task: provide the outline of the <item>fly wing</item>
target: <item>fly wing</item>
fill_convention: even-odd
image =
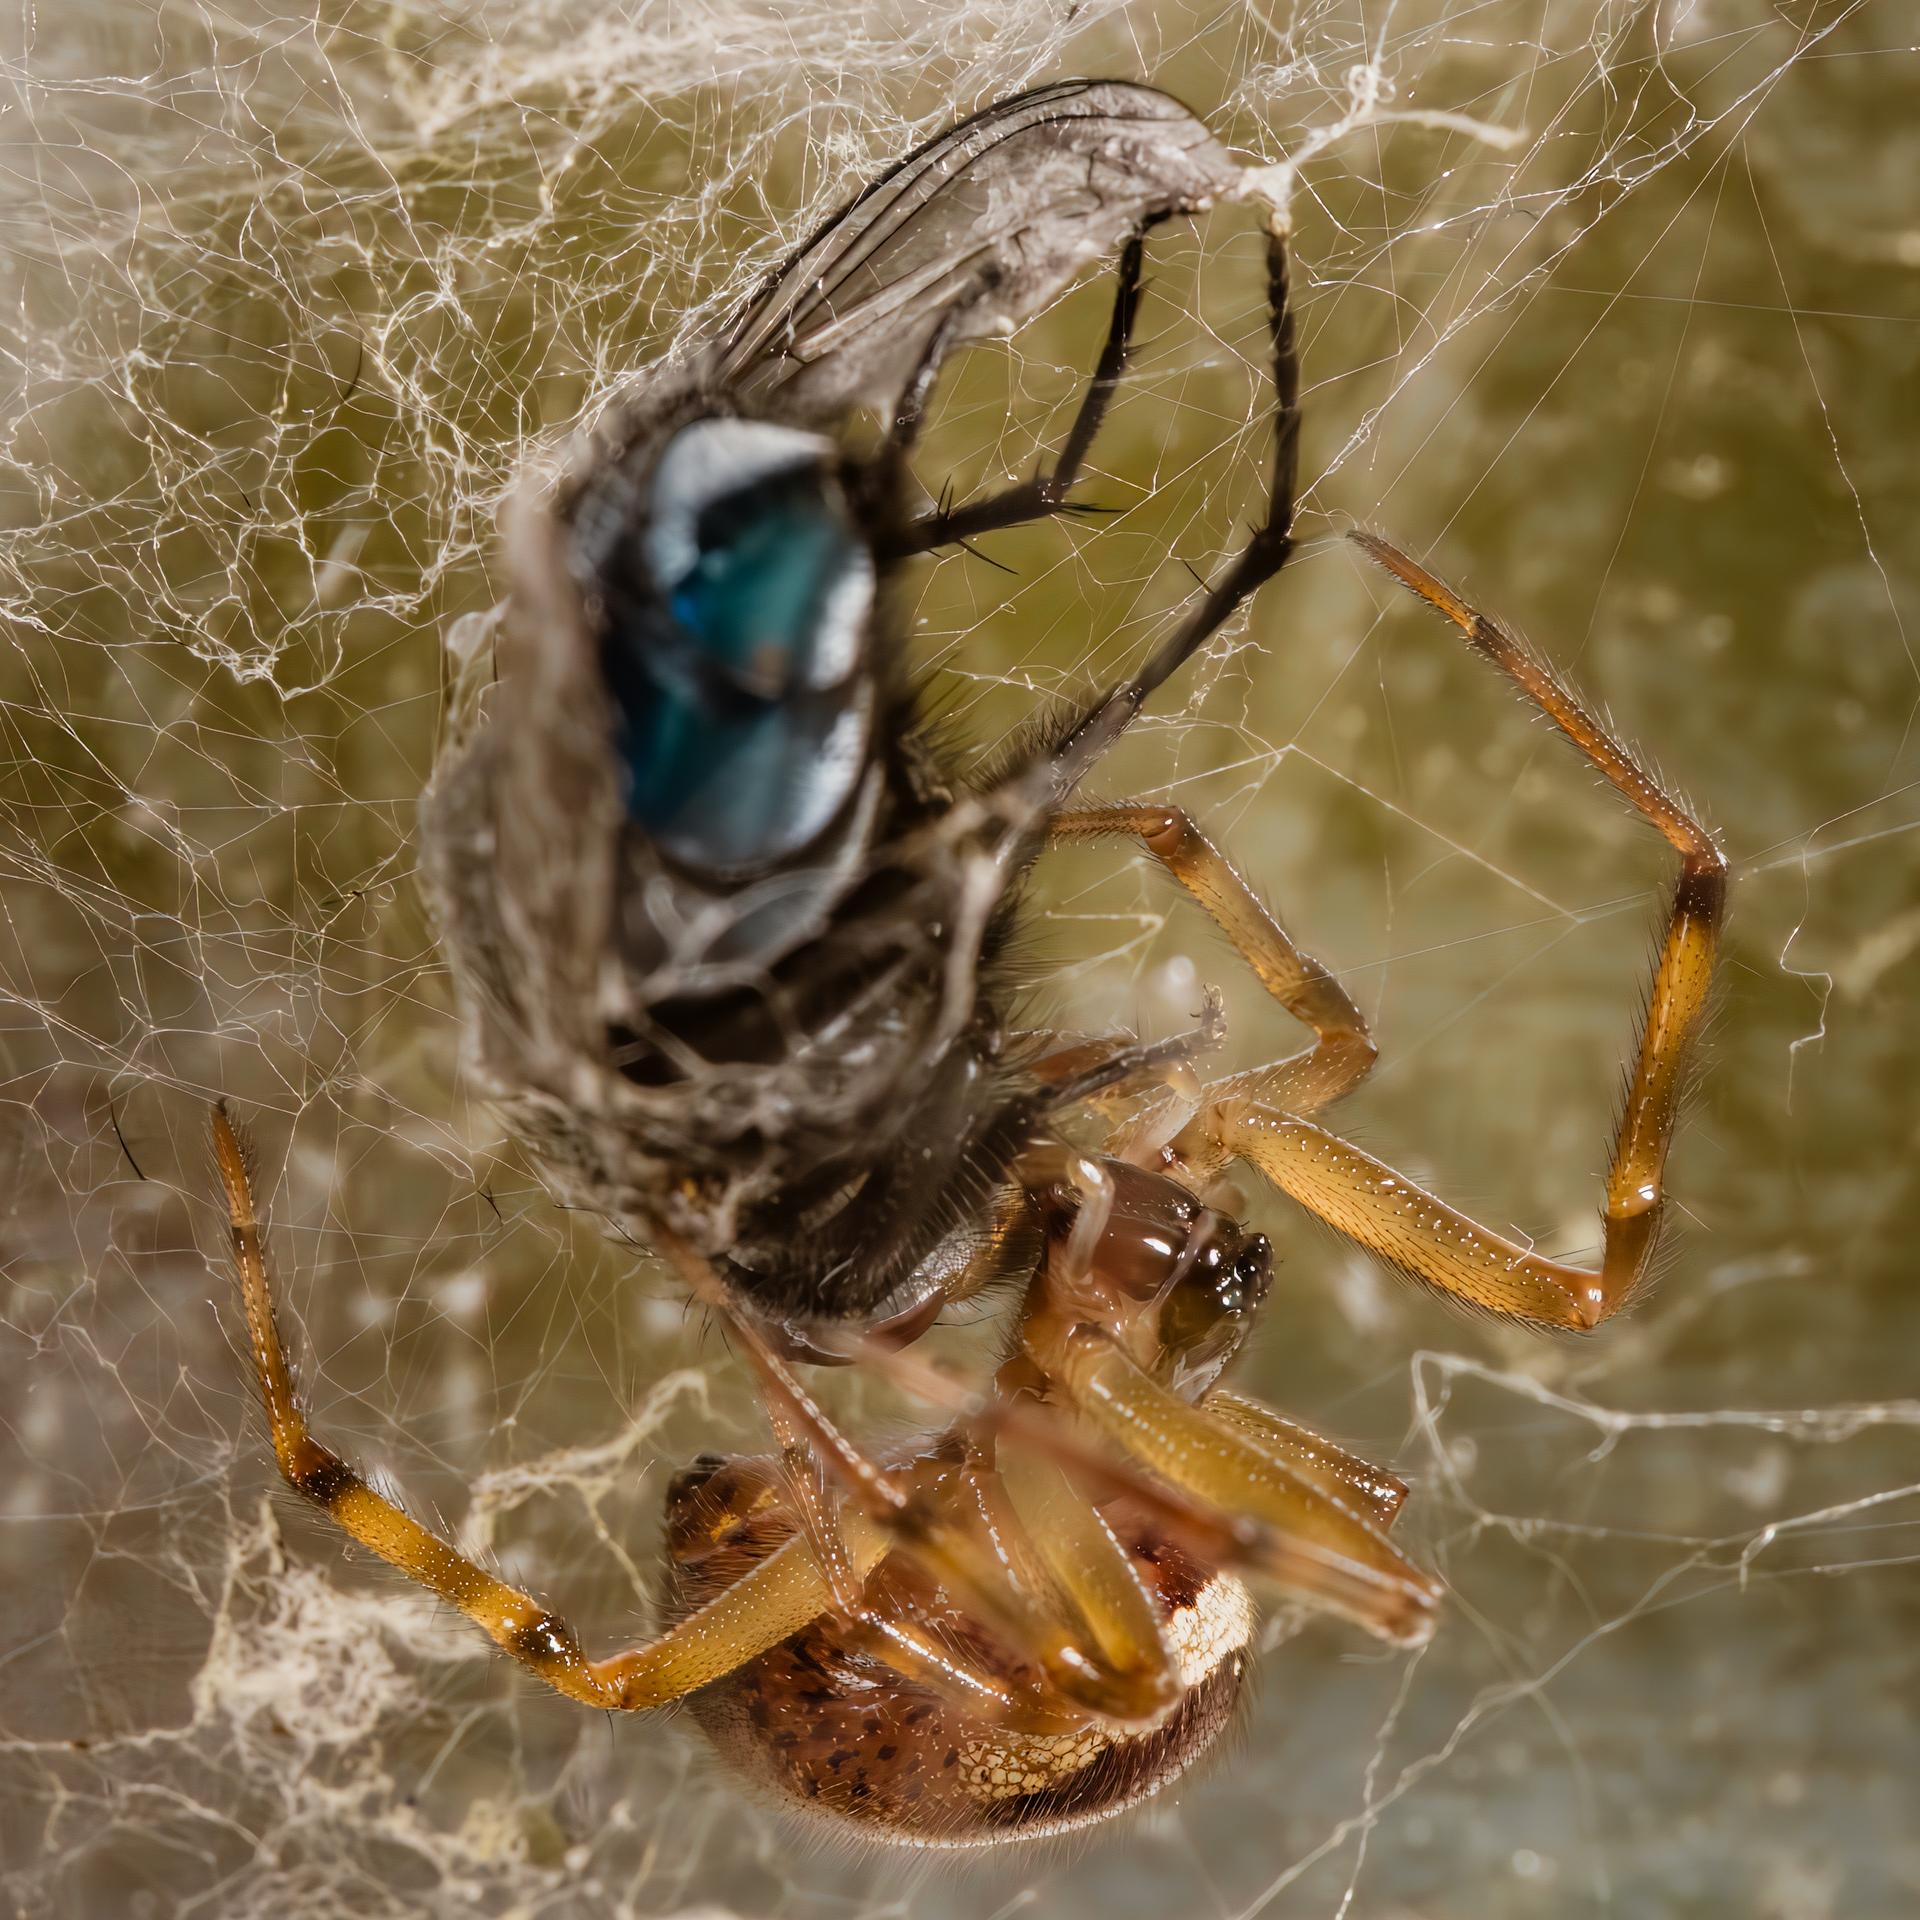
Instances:
[[[826,423],[861,405],[889,414],[944,327],[945,344],[1011,330],[1043,306],[1087,266],[1160,217],[1197,212],[1240,193],[1247,173],[1184,105],[1158,90],[1122,82],[1071,79],[997,103],[938,135],[900,162],[818,230],[741,311],[704,360],[704,379],[790,418]]]

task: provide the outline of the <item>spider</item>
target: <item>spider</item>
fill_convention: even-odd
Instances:
[[[1404,1645],[1425,1640],[1440,1591],[1386,1537],[1408,1489],[1395,1477],[1218,1382],[1270,1290],[1270,1243],[1196,1197],[1183,1151],[1137,1138],[1134,1159],[1036,1146],[1020,1166],[1042,1250],[993,1393],[882,1469],[906,1498],[907,1523],[851,1509],[841,1518],[851,1598],[814,1555],[781,1458],[703,1456],[671,1482],[667,1496],[665,1633],[639,1649],[589,1661],[565,1622],[429,1533],[308,1430],[278,1330],[250,1172],[225,1107],[213,1109],[213,1141],[226,1193],[254,1360],[282,1473],[358,1540],[465,1612],[560,1692],[588,1704],[633,1710],[684,1699],[739,1775],[874,1839],[945,1848],[1056,1834],[1115,1815],[1187,1770],[1227,1724],[1246,1666],[1253,1611],[1243,1572]],[[1116,1449],[1110,1460],[1038,1413],[1071,1406]],[[1090,1175],[1107,1198],[1096,1221],[1084,1205]]]
[[[730,1330],[755,1373],[778,1455],[704,1464],[674,1484],[668,1522],[675,1625],[635,1651],[590,1661],[566,1622],[428,1533],[307,1432],[275,1328],[250,1180],[225,1115],[214,1120],[256,1363],[282,1473],[356,1539],[457,1607],[554,1689],[590,1705],[643,1709],[687,1697],[739,1765],[882,1836],[925,1844],[1051,1831],[1114,1811],[1185,1769],[1224,1721],[1245,1655],[1244,1573],[1399,1645],[1431,1634],[1440,1588],[1389,1539],[1400,1483],[1217,1382],[1267,1284],[1268,1247],[1211,1202],[1239,1162],[1364,1248],[1449,1297],[1534,1326],[1589,1330],[1633,1298],[1651,1260],[1683,1068],[1703,1013],[1724,903],[1725,863],[1712,838],[1530,649],[1387,541],[1359,532],[1359,548],[1454,625],[1670,843],[1681,864],[1609,1172],[1599,1270],[1553,1261],[1468,1219],[1326,1128],[1323,1113],[1367,1076],[1376,1050],[1360,1011],[1184,812],[1152,804],[1082,804],[1076,792],[1153,692],[1283,566],[1292,549],[1299,385],[1283,220],[1265,232],[1276,428],[1267,513],[1238,555],[1141,666],[968,781],[917,716],[893,605],[896,576],[932,549],[1063,509],[1129,358],[1149,228],[1252,193],[1245,173],[1177,101],[1137,85],[1077,80],[1004,101],[921,147],[820,229],[705,353],[649,382],[553,498],[524,502],[507,530],[513,586],[495,710],[451,751],[425,806],[423,845],[481,1073],[557,1189],[650,1243]],[[1161,1044],[1013,1032],[1006,953],[1027,871],[1051,843],[1128,840],[1162,864],[1314,1043],[1280,1065],[1202,1083],[1195,1068],[1218,1024]],[[976,503],[916,510],[908,462],[942,362],[960,341],[1012,326],[1116,249],[1119,281],[1100,361],[1052,468]],[[827,1419],[795,1365],[855,1360],[884,1370],[956,1416],[920,1450],[879,1460]],[[905,1350],[950,1305],[1002,1284],[1024,1288],[1017,1330],[990,1393],[963,1392]],[[1066,1119],[1132,1101],[1132,1118],[1096,1153],[1066,1143]],[[862,409],[884,424],[876,447],[855,444]]]

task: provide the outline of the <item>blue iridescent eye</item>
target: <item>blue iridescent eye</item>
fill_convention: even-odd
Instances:
[[[735,871],[770,864],[805,846],[828,826],[850,795],[866,762],[873,700],[863,652],[874,587],[873,555],[851,522],[835,473],[832,443],[792,429],[736,419],[709,419],[682,429],[655,467],[644,532],[627,546],[607,587],[603,664],[618,712],[630,818],[671,855],[702,870]]]

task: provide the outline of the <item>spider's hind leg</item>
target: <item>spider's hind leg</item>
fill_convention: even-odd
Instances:
[[[1352,1091],[1371,1071],[1377,1051],[1363,1014],[1322,963],[1300,949],[1253,888],[1191,818],[1181,809],[1147,804],[1124,804],[1075,810],[1053,816],[1047,832],[1053,844],[1117,836],[1135,839],[1152,854],[1219,928],[1270,995],[1315,1035],[1314,1047],[1283,1063],[1280,1071],[1287,1106],[1295,1112],[1315,1112]],[[1219,1170],[1194,1164],[1195,1173]]]
[[[362,1546],[473,1620],[495,1643],[553,1689],[575,1700],[602,1708],[641,1709],[664,1704],[721,1678],[798,1631],[830,1606],[830,1594],[815,1561],[798,1537],[760,1562],[714,1600],[653,1641],[603,1660],[589,1660],[567,1622],[455,1549],[374,1489],[357,1469],[310,1433],[276,1322],[262,1238],[247,1161],[223,1105],[211,1114],[214,1150],[227,1201],[231,1240],[240,1275],[250,1348],[278,1465],[286,1482]],[[862,1575],[879,1555],[872,1541],[855,1550]]]

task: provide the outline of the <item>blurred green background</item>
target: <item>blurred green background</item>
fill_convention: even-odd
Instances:
[[[1920,575],[1920,62],[1899,0],[1420,1],[1243,8],[1092,4],[197,8],[85,0],[5,29],[5,411],[0,470],[0,1904],[19,1914],[982,1915],[1897,1915],[1919,1911],[1920,1314],[1915,1287]],[[644,1628],[663,1475],[698,1447],[758,1442],[734,1364],[641,1256],[553,1208],[472,1092],[414,861],[413,808],[450,709],[449,651],[487,646],[498,500],[638,369],[715,319],[820,213],[953,112],[1068,71],[1141,75],[1183,96],[1248,156],[1273,160],[1348,111],[1367,66],[1408,106],[1527,130],[1518,148],[1382,122],[1319,158],[1298,201],[1297,286],[1309,396],[1303,553],[1130,740],[1107,784],[1197,811],[1374,1020],[1384,1058],[1343,1123],[1456,1201],[1571,1252],[1590,1246],[1609,1123],[1667,872],[1663,852],[1434,624],[1363,576],[1337,536],[1374,523],[1531,632],[1722,830],[1737,878],[1720,1010],[1671,1178],[1678,1209],[1659,1292],[1597,1339],[1555,1344],[1457,1317],[1248,1189],[1283,1265],[1244,1384],[1409,1474],[1408,1535],[1452,1587],[1441,1635],[1416,1659],[1277,1622],[1231,1757],[1080,1849],[925,1862],[818,1847],[741,1797],[672,1720],[609,1724],[536,1691],[462,1626],[358,1559],[278,1490],[244,1369],[205,1143],[205,1101],[223,1092],[253,1118],[277,1266],[321,1429],[610,1647]],[[1039,700],[1136,655],[1258,509],[1265,426],[1258,247],[1240,214],[1156,236],[1141,359],[1084,489],[1116,515],[1001,537],[914,582],[913,642],[963,735],[986,751]],[[1204,980],[1227,990],[1232,1066],[1277,1056],[1297,1038],[1155,876],[1110,850],[1049,865],[1035,935],[1034,1017],[1179,1026]],[[1064,424],[1109,298],[1095,280],[1015,339],[957,364],[920,469],[931,490],[1023,471]],[[911,1412],[839,1382],[848,1417],[886,1434]]]

